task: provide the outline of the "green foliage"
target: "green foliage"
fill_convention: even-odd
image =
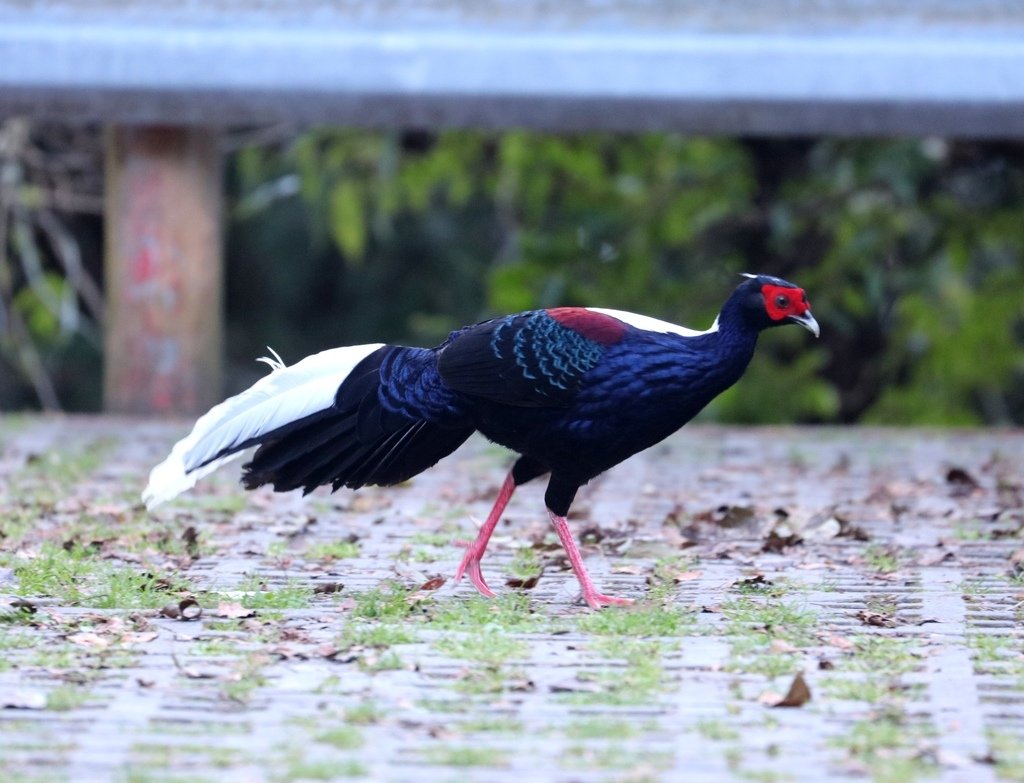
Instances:
[[[700,328],[709,324],[741,271],[765,271],[795,280],[807,289],[823,331],[818,342],[796,328],[770,331],[742,382],[713,403],[703,415],[707,419],[744,422],[825,421],[892,423],[1024,423],[1024,149],[1017,145],[937,140],[760,139],[690,138],[674,134],[554,136],[531,132],[378,132],[322,128],[275,146],[244,148],[229,159],[228,352],[235,365],[231,388],[240,388],[261,374],[252,361],[269,342],[289,361],[333,345],[382,340],[434,345],[456,327],[501,313],[562,304],[588,304],[633,310]],[[88,384],[62,367],[50,373],[57,393],[45,395],[49,360],[71,350],[63,303],[90,302],[90,289],[28,240],[34,235],[27,223],[0,261],[0,298],[12,313],[7,334],[0,330],[0,351],[34,385],[41,400],[98,398],[99,366]],[[0,403],[24,400],[29,387],[0,372]],[[17,214],[32,215],[31,188],[22,189]],[[82,253],[96,250],[87,240],[96,227],[83,231]],[[98,268],[98,258],[82,258],[85,268]],[[25,338],[15,345],[15,320]],[[24,346],[45,352],[43,362]]]
[[[323,262],[288,286],[307,311],[312,287],[331,308],[322,343],[397,337],[428,345],[465,322],[504,312],[561,304],[593,304],[635,310],[698,327],[709,324],[740,271],[767,271],[794,279],[807,288],[824,333],[816,344],[796,329],[769,333],[743,382],[713,403],[704,417],[732,421],[868,421],[890,423],[1024,422],[1024,306],[1024,166],[1018,149],[934,140],[864,141],[778,141],[688,138],[670,134],[549,136],[530,132],[403,134],[316,130],[280,151],[245,150],[234,165],[244,205],[274,177],[297,176],[305,233],[316,253],[343,260],[325,279]],[[281,257],[271,248],[256,255],[266,267]],[[296,226],[277,211],[278,233]],[[254,229],[247,217],[236,232]],[[268,297],[247,293],[246,304]],[[275,215],[258,209],[261,223]]]

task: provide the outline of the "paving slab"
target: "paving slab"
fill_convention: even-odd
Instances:
[[[525,781],[1024,781],[1024,432],[1003,430],[691,427],[600,477],[581,491],[571,518],[592,574],[603,591],[636,599],[634,608],[589,611],[545,518],[542,481],[517,491],[482,566],[499,599],[488,601],[450,578],[512,461],[507,452],[477,439],[430,471],[400,487],[302,495],[240,491],[237,469],[225,469],[188,495],[148,513],[137,502],[148,471],[186,429],[186,423],[99,417],[0,417],[0,764],[4,781]]]

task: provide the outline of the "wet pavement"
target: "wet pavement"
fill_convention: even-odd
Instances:
[[[478,440],[403,487],[302,496],[241,491],[229,467],[184,497],[147,514],[136,502],[149,468],[162,458],[184,425],[127,419],[0,417],[0,765],[10,781],[271,781],[355,779],[377,781],[613,781],[1024,780],[1024,434],[1012,431],[690,427],[660,446],[621,465],[582,490],[570,517],[595,581],[605,592],[637,599],[635,608],[586,610],[543,511],[543,481],[519,489],[493,539],[482,569],[500,598],[488,602],[450,578],[510,465],[509,454]]]

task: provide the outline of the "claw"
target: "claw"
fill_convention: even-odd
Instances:
[[[496,594],[490,589],[483,577],[481,567],[481,557],[482,553],[478,552],[474,546],[470,544],[455,574],[454,581],[459,582],[466,573],[480,594],[492,599]]]
[[[455,574],[454,581],[459,582],[466,573],[479,593],[489,598],[493,598],[497,595],[488,587],[481,571],[481,560],[491,536],[499,520],[500,516],[512,495],[516,485],[511,471],[507,477],[487,519],[481,527],[476,539],[466,546],[466,552]]]
[[[584,594],[583,598],[589,607],[593,609],[599,609],[605,606],[627,606],[635,604],[633,599],[610,596],[595,592],[587,594]]]
[[[469,567],[469,576],[471,581],[477,589],[479,593],[489,598],[493,598],[497,596],[487,585],[483,577],[479,560],[475,560]]]
[[[588,606],[593,609],[599,609],[604,606],[627,606],[634,603],[632,599],[621,598],[605,595],[597,591],[588,573],[578,548],[575,543],[565,517],[557,514],[549,509],[549,515],[567,555],[574,572],[580,584],[582,595]]]

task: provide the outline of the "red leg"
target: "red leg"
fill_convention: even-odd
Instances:
[[[473,584],[482,595],[493,598],[495,594],[488,586],[483,577],[481,569],[481,560],[493,532],[516,487],[511,471],[507,476],[489,515],[480,530],[476,539],[469,545],[462,561],[455,575],[455,582],[459,582],[467,571]]]
[[[549,510],[549,515],[568,557],[574,572],[580,584],[584,600],[592,608],[596,609],[609,605],[629,605],[633,603],[633,599],[629,599],[607,596],[599,593],[590,578],[565,517],[557,515]]]

